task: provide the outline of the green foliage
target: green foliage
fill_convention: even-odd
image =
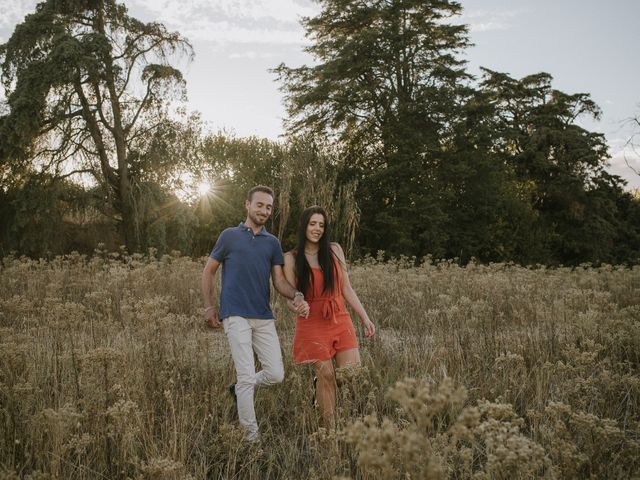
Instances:
[[[63,208],[59,208],[60,197],[61,191],[57,188],[53,189],[39,184],[36,180],[31,180],[20,189],[12,200],[14,222],[9,233],[9,238],[13,248],[26,254],[31,254],[43,252],[52,253],[60,253],[62,241],[62,214]]]
[[[174,54],[189,52],[191,47],[179,34],[169,32],[159,23],[143,23],[128,16],[126,8],[112,0],[103,0],[96,2],[47,0],[37,5],[35,13],[27,16],[0,50],[2,80],[6,92],[8,112],[0,118],[0,166],[10,163],[17,172],[31,165],[55,177],[64,177],[79,173],[89,174],[101,187],[105,197],[105,213],[116,218],[124,240],[130,249],[140,248],[140,236],[136,226],[142,220],[136,217],[136,187],[144,178],[134,175],[142,169],[136,164],[148,146],[148,138],[165,115],[168,103],[173,97],[184,97],[182,74],[167,62]]]
[[[193,205],[200,224],[199,244],[194,249],[200,252],[210,249],[215,236],[223,229],[245,218],[244,200],[249,189],[254,185],[263,184],[273,187],[275,192],[275,212],[270,222],[269,229],[281,238],[285,250],[294,246],[298,218],[304,208],[315,203],[326,206],[334,225],[334,239],[344,244],[349,252],[353,246],[357,224],[357,207],[355,203],[353,183],[339,183],[340,161],[331,147],[309,137],[292,139],[286,143],[254,138],[237,138],[221,134],[205,136],[199,156],[200,161],[195,170],[202,178],[215,179],[212,194],[201,198]]]
[[[0,222],[0,250],[7,252],[13,250],[29,255],[38,256],[47,256],[63,253],[68,247],[66,226],[79,198],[83,196],[82,188],[68,182],[56,182],[47,176],[33,176],[20,186],[1,193]]]
[[[600,110],[587,93],[570,95],[551,88],[551,75],[543,73],[516,80],[507,75],[485,69],[481,89],[484,99],[491,108],[491,127],[494,133],[492,140],[497,158],[514,171],[517,179],[532,186],[531,206],[540,214],[537,229],[541,230],[546,252],[544,261],[575,264],[586,261],[616,262],[628,259],[613,256],[611,248],[619,237],[625,214],[617,210],[617,203],[627,195],[622,189],[623,181],[618,177],[607,173],[605,169],[609,157],[603,134],[588,132],[575,122],[581,115],[588,115],[595,119],[599,118]],[[638,248],[636,241],[628,245],[631,258]]]
[[[312,43],[306,50],[315,58],[315,65],[291,68],[281,64],[277,69],[288,106],[290,133],[308,132],[334,139],[344,160],[340,180],[358,180],[356,197],[361,214],[359,244],[363,252],[372,253],[382,249],[391,254],[470,259],[576,264],[586,261],[637,261],[639,226],[628,223],[629,210],[618,210],[620,204],[628,205],[621,179],[604,171],[609,157],[603,135],[585,130],[576,121],[585,114],[597,119],[601,112],[587,93],[569,94],[553,89],[550,74],[541,73],[518,79],[486,69],[475,86],[457,56],[468,46],[467,27],[447,22],[461,11],[459,3],[447,1],[383,1],[323,0],[319,14],[302,22]],[[628,241],[624,255],[612,247]]]
[[[466,26],[448,24],[445,19],[460,12],[460,4],[447,1],[434,1],[358,2],[351,0],[329,0],[321,2],[322,10],[318,16],[303,22],[313,44],[306,49],[316,60],[314,67],[289,68],[281,64],[277,69],[286,94],[292,132],[304,131],[336,137],[349,166],[345,178],[358,179],[357,199],[361,211],[361,245],[365,250],[374,251],[383,247],[390,252],[422,255],[428,252],[444,255],[447,236],[445,227],[448,217],[441,200],[443,193],[437,172],[445,157],[441,140],[449,136],[450,120],[457,116],[459,100],[464,91],[463,83],[467,76],[455,55],[468,45]]]

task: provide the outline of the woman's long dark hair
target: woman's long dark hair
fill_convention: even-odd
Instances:
[[[300,218],[298,227],[297,246],[295,251],[296,265],[296,274],[298,281],[298,289],[306,296],[310,286],[312,286],[313,278],[311,274],[311,268],[305,256],[306,230],[310,220],[314,214],[321,214],[324,219],[324,231],[319,241],[318,261],[323,273],[323,292],[332,292],[334,288],[334,280],[336,277],[334,255],[335,255],[330,247],[329,222],[328,217],[324,209],[319,206],[311,206],[304,210]]]

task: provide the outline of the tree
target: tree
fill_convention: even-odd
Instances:
[[[357,210],[353,196],[353,184],[338,185],[335,149],[308,138],[298,138],[282,143],[253,137],[239,138],[219,133],[215,135],[208,135],[203,138],[201,148],[190,167],[209,181],[213,180],[212,192],[200,198],[193,206],[200,223],[198,252],[212,247],[212,232],[218,232],[246,215],[243,205],[247,191],[257,184],[265,184],[273,187],[275,195],[275,211],[269,226],[270,230],[279,237],[285,249],[295,246],[297,225],[295,221],[305,207],[315,204],[325,205],[332,220],[333,238],[343,243],[348,254],[352,250],[357,222]]]
[[[0,166],[17,171],[26,165],[34,166],[56,179],[85,174],[99,185],[106,213],[116,220],[128,248],[133,251],[140,243],[136,217],[137,189],[142,181],[140,163],[153,131],[160,125],[166,115],[167,99],[184,97],[184,84],[181,73],[168,63],[176,54],[191,54],[190,44],[177,33],[170,33],[161,24],[141,22],[129,16],[125,7],[112,0],[45,0],[16,28],[8,42],[0,47],[2,79],[6,93],[8,112],[0,118]]]
[[[500,161],[512,168],[521,184],[531,184],[531,204],[540,215],[540,222],[533,228],[544,231],[546,255],[545,261],[571,263],[590,261],[615,261],[611,254],[621,227],[616,205],[622,194],[622,179],[605,171],[609,156],[604,135],[588,131],[575,122],[579,117],[585,115],[598,119],[601,111],[587,93],[567,94],[551,87],[552,77],[546,73],[530,75],[518,80],[506,74],[484,69],[484,77],[481,83],[481,88],[492,111],[493,150]]]
[[[345,165],[341,180],[358,180],[357,199],[362,212],[361,243],[368,251],[384,248],[393,253],[443,253],[447,237],[444,227],[448,218],[443,209],[443,191],[437,171],[447,155],[443,141],[451,136],[451,125],[457,118],[462,97],[467,94],[463,84],[468,79],[463,63],[455,55],[468,45],[467,26],[448,24],[445,19],[461,13],[460,3],[444,0],[322,0],[322,12],[316,17],[302,20],[312,44],[306,49],[316,60],[316,65],[290,68],[282,64],[275,70],[283,84],[289,116],[287,125],[291,134],[325,135],[336,140],[342,149]]]
[[[511,166],[506,164],[496,153],[494,146],[495,131],[493,110],[484,91],[475,91],[463,105],[461,119],[453,125],[453,134],[449,143],[447,161],[441,165],[439,175],[446,197],[443,209],[447,212],[446,230],[448,237],[445,254],[447,258],[458,258],[465,263],[472,257],[484,261],[501,261],[510,260],[525,263],[539,254],[539,244],[543,243],[533,228],[538,216],[530,201],[532,186],[526,182],[520,182]]]

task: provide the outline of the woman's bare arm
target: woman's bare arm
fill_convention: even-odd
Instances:
[[[347,269],[347,265],[344,253],[341,246],[336,243],[332,243],[331,248],[340,261],[343,273],[342,286],[342,291],[344,299],[360,319],[365,330],[365,337],[369,337],[375,334],[375,327],[369,318],[365,309],[351,285]]]

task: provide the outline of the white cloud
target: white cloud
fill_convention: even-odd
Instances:
[[[311,2],[304,2],[305,4],[291,0],[216,0],[215,5],[222,11],[230,17],[243,18],[251,18],[255,20],[270,19],[276,20],[280,22],[297,23],[301,16],[313,15],[317,11]],[[205,0],[205,4],[211,5],[211,2]]]
[[[0,0],[0,12],[3,12],[0,16],[0,30],[8,30],[12,31],[16,24],[20,23],[24,18],[25,15],[34,11],[38,0]]]
[[[275,52],[259,52],[251,50],[249,51],[245,51],[232,53],[228,55],[228,58],[233,59],[251,59],[249,60],[258,59],[265,59],[274,58],[278,56]]]
[[[462,14],[459,19],[459,23],[468,24],[471,32],[479,32],[503,30],[507,30],[514,27],[512,20],[526,12],[520,8],[515,10],[463,10]]]
[[[151,14],[154,18],[163,23],[170,29],[179,31],[191,40],[205,40],[223,43],[231,42],[244,43],[298,44],[304,41],[304,33],[299,21],[301,16],[313,15],[316,11],[311,2],[306,0],[302,3],[298,0],[188,0],[181,2],[162,0],[128,0],[128,5],[132,8],[142,8]]]
[[[304,40],[302,31],[279,29],[269,29],[262,27],[249,28],[226,21],[213,22],[205,20],[200,20],[186,24],[179,29],[180,33],[190,40],[195,41],[199,40],[210,41],[221,43],[240,43],[245,44],[249,43],[268,44],[301,44]]]
[[[176,30],[192,41],[208,41],[220,44],[301,45],[306,43],[303,29],[299,22],[302,16],[311,16],[318,12],[318,6],[309,0],[124,0],[131,14],[145,21],[157,21],[163,23],[170,30]],[[7,40],[17,23],[21,22],[25,15],[34,11],[38,0],[0,0],[0,43]],[[268,58],[268,54],[260,53],[250,54],[238,52],[231,58]]]
[[[478,10],[463,10],[462,17],[468,20],[479,19],[485,19],[489,17],[494,18],[499,18],[503,19],[508,18],[513,18],[524,12],[520,9],[508,10],[486,10],[480,9]]]
[[[475,32],[480,32],[502,30],[508,30],[513,26],[507,23],[497,22],[488,22],[486,23],[470,23],[469,26],[470,31]]]
[[[38,2],[37,0],[0,0],[0,29],[0,44],[1,44],[7,41],[11,35],[16,25],[24,20],[24,16],[35,11],[35,7]]]
[[[311,15],[317,12],[310,1],[301,2],[292,0],[186,0],[179,2],[172,0],[128,0],[128,4],[143,7],[150,11],[162,16],[167,20],[176,19],[183,20],[187,18],[208,18],[213,20],[217,17],[258,20],[270,19],[282,22],[297,22],[300,16]]]
[[[299,44],[304,43],[304,32],[299,22],[301,17],[315,15],[319,8],[310,0],[186,0],[182,1],[170,0],[124,0],[131,13],[145,21],[159,21],[171,30],[177,30],[191,40],[206,40],[223,43],[233,42],[242,43]],[[17,24],[22,21],[25,15],[34,11],[39,0],[0,0],[0,38],[6,41]],[[139,16],[137,10],[143,10],[146,15]]]

